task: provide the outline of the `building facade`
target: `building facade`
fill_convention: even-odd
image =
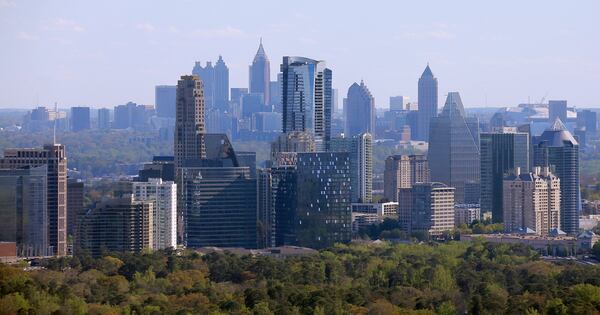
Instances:
[[[454,200],[454,193],[455,189],[444,184],[435,182],[433,183],[417,183],[411,188],[403,188],[399,190],[399,221],[409,233],[424,233],[430,236],[440,236],[445,232],[451,231],[455,225]]]
[[[155,103],[157,116],[167,118],[176,118],[176,104],[177,86],[169,85],[160,85],[155,87]]]
[[[214,67],[214,108],[221,111],[229,111],[229,70],[223,59],[220,55]]]
[[[102,109],[98,109],[97,126],[98,130],[107,130],[111,128],[110,111],[110,109],[106,108],[100,108]]]
[[[264,104],[271,104],[270,100],[270,62],[266,54],[262,44],[262,39],[261,39],[259,47],[251,65],[249,67],[249,93],[261,93],[263,101],[261,102]]]
[[[433,74],[428,64],[418,82],[418,102],[417,129],[415,133],[416,139],[429,142],[430,124],[431,118],[436,117],[438,109],[438,80]]]
[[[87,130],[91,128],[90,119],[90,107],[71,107],[71,131],[78,132],[83,130]]]
[[[182,76],[178,82],[177,89],[176,124],[174,151],[175,155],[175,167],[178,168],[182,166],[184,161],[190,159],[198,159],[203,157],[205,153],[203,135],[205,132],[205,113],[204,90],[202,81],[195,75],[191,76]]]
[[[73,236],[74,236],[77,229],[77,225],[80,219],[84,214],[84,183],[75,179],[68,179],[67,182],[67,234]]]
[[[360,85],[356,83],[353,83],[348,90],[346,104],[345,131],[345,137],[351,137],[366,133],[374,134],[375,128],[375,102],[371,93],[362,80],[361,80]]]
[[[384,174],[384,197],[388,200],[393,201],[397,201],[398,188],[410,188],[416,183],[430,181],[429,168],[429,164],[426,157],[423,155],[394,155],[386,158]]]
[[[153,213],[153,233],[152,248],[156,249],[175,248],[177,244],[177,188],[175,183],[171,181],[164,181],[159,178],[151,178],[146,182],[132,182],[133,200],[153,203],[154,212]]]

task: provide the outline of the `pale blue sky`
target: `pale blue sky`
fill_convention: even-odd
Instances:
[[[220,53],[230,68],[231,87],[247,87],[248,68],[262,35],[266,51],[271,61],[271,75],[274,80],[283,55],[299,55],[327,61],[334,74],[334,85],[343,96],[352,82],[363,79],[374,94],[378,108],[387,106],[389,95],[405,95],[416,101],[418,78],[428,61],[439,80],[441,98],[449,91],[459,91],[466,106],[512,106],[529,99],[538,100],[547,94],[549,99],[565,99],[577,107],[600,107],[600,1],[496,1],[493,5],[488,1],[155,1],[38,1],[0,0],[0,107],[28,107],[58,102],[61,107],[80,105],[112,107],[130,100],[145,104],[154,104],[154,85],[175,84],[179,76],[191,72],[194,61],[215,61]]]

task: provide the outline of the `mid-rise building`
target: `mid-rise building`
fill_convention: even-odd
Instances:
[[[155,87],[155,100],[156,110],[157,116],[161,117],[170,118],[175,118],[176,114],[176,100],[177,86],[169,85],[160,85]]]
[[[75,132],[86,130],[90,129],[91,124],[90,123],[90,107],[71,107],[71,130]]]
[[[504,177],[503,186],[504,191],[503,216],[504,228],[506,232],[512,232],[532,230],[539,235],[548,235],[553,229],[560,229],[560,206],[561,200],[560,179],[550,172],[548,167],[535,167],[531,173],[521,173],[517,166],[512,174]]]
[[[77,226],[80,219],[84,214],[84,183],[75,179],[67,179],[67,234],[74,237],[77,230]]]
[[[398,188],[410,188],[416,183],[430,181],[429,168],[429,164],[426,157],[422,155],[394,155],[387,158],[386,157],[384,175],[384,197],[390,201],[397,201]]]
[[[413,133],[415,134],[417,140],[425,141],[429,141],[430,125],[431,118],[436,117],[438,109],[438,80],[433,74],[428,64],[418,82],[418,109],[416,129]]]
[[[345,136],[351,137],[365,133],[373,134],[375,130],[375,102],[371,93],[362,80],[361,80],[360,85],[356,83],[353,83],[348,90],[346,102],[345,132]]]
[[[445,232],[452,230],[455,225],[454,200],[454,193],[455,189],[442,183],[433,182],[433,183],[415,183],[412,188],[401,188],[399,191],[399,206],[398,214],[400,223],[408,233],[425,233],[430,236],[440,236]]]
[[[469,225],[475,221],[481,220],[481,212],[479,204],[455,204],[454,208],[455,214],[455,226],[457,227],[461,225]]]
[[[106,130],[110,129],[111,125],[110,114],[110,109],[106,108],[105,108],[98,109],[97,125],[98,129],[102,130]]]
[[[260,41],[259,47],[251,65],[249,67],[249,93],[258,93],[262,95],[262,103],[271,105],[270,90],[270,62],[266,54],[262,44],[262,38]]]
[[[146,182],[133,182],[132,185],[134,200],[153,203],[153,233],[152,248],[156,249],[175,248],[177,244],[177,188],[175,183],[171,181],[164,181],[159,178],[151,178]]]

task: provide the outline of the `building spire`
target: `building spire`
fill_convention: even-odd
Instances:
[[[54,104],[54,114],[55,116],[53,126],[53,145],[57,144],[56,143],[56,122],[58,118],[57,103],[56,101]]]

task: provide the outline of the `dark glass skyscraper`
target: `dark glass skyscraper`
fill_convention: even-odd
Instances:
[[[416,139],[424,141],[429,141],[430,123],[431,118],[436,117],[438,108],[438,80],[433,74],[428,64],[418,82],[418,107],[417,122]]]
[[[465,192],[465,184],[468,182],[479,182],[480,160],[478,142],[478,135],[473,133],[477,131],[469,127],[462,102],[458,92],[450,92],[447,97],[445,105],[440,115],[431,119],[430,130],[430,137],[428,157],[431,174],[431,181],[444,183],[455,188],[455,200],[459,203],[464,202]]]
[[[373,134],[375,125],[375,103],[372,95],[367,87],[361,79],[360,85],[356,83],[353,83],[348,90],[346,104],[346,119],[345,136],[352,137],[364,133],[368,133]]]
[[[270,99],[270,63],[268,58],[264,50],[261,38],[258,50],[254,58],[252,63],[249,67],[249,93],[261,93],[263,97],[263,104],[271,104]]]
[[[579,210],[580,206],[579,167],[579,144],[558,117],[551,126],[539,136],[533,138],[534,148],[534,166],[549,166],[554,168],[553,173],[559,177],[560,181],[561,198],[560,217],[561,229],[565,232],[572,235],[579,232]]]

